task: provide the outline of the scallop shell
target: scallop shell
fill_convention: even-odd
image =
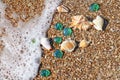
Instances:
[[[83,22],[79,24],[76,26],[74,26],[80,30],[82,30],[86,31],[91,28],[92,28],[93,24],[92,22],[86,21],[84,22]]]
[[[75,15],[77,16],[73,16],[71,17],[72,21],[70,26],[72,27],[75,26],[80,23],[86,21],[86,17],[82,15]]]
[[[75,29],[77,28],[77,29],[81,30],[85,30],[85,31],[89,29],[93,26],[93,23],[87,20],[85,16],[81,15],[76,15],[78,16],[73,16],[72,19],[72,21],[70,25],[72,27]]]
[[[71,52],[75,49],[76,45],[76,42],[73,40],[67,39],[69,40],[64,41],[61,45],[61,50]]]
[[[103,30],[104,20],[101,16],[97,16],[96,19],[93,20],[94,25],[95,29],[99,30]]]
[[[48,38],[41,38],[41,42],[40,42],[43,47],[48,50],[51,50],[53,48],[51,46]]]
[[[90,43],[90,41],[84,40],[82,40],[79,45],[79,47],[84,48],[88,47]]]
[[[61,5],[57,7],[58,12],[69,12],[70,11],[69,8],[63,5]]]

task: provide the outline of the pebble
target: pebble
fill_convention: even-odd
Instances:
[[[59,44],[62,42],[62,37],[55,37],[54,39],[54,43],[55,42]]]
[[[63,30],[63,24],[59,22],[55,24],[54,28],[57,30]]]
[[[56,51],[55,49],[54,56],[54,57],[58,58],[62,58],[63,56],[63,52],[61,50],[57,49]]]
[[[71,36],[73,32],[71,28],[67,27],[65,29],[64,27],[63,34],[65,36]]]
[[[100,5],[98,3],[94,3],[90,5],[89,10],[95,12],[99,10],[100,9]]]
[[[40,71],[40,75],[43,77],[47,77],[51,75],[51,74],[50,70],[46,69],[44,69]]]

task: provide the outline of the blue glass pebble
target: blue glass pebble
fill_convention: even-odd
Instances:
[[[67,27],[65,28],[64,28],[63,32],[64,36],[70,36],[73,32],[71,28]]]
[[[51,75],[51,74],[50,70],[46,69],[44,69],[40,71],[40,75],[43,77],[47,77]]]
[[[56,51],[55,49],[54,56],[54,57],[58,58],[62,58],[63,56],[63,52],[62,51],[57,49]]]
[[[63,24],[59,22],[55,24],[54,28],[57,30],[63,30]]]

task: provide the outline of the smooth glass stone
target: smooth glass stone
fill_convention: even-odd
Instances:
[[[55,49],[54,56],[54,57],[58,58],[62,58],[63,56],[63,52],[62,51],[57,49],[56,51]]]
[[[35,43],[37,41],[34,39],[32,39],[32,43]]]
[[[46,69],[44,69],[40,71],[40,75],[43,77],[47,77],[51,75],[51,74],[50,70]]]
[[[62,42],[62,37],[55,37],[54,39],[54,43],[55,42],[59,44]]]
[[[70,36],[73,32],[71,28],[67,27],[65,28],[64,28],[63,32],[64,36]]]
[[[63,24],[59,22],[55,24],[54,28],[57,30],[63,30]]]
[[[98,11],[100,9],[100,5],[96,3],[92,3],[94,4],[91,4],[89,8],[91,12],[92,11]]]

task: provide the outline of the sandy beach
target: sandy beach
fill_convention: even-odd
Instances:
[[[35,59],[37,58],[37,61],[40,61],[39,64],[35,61],[31,59],[31,60],[34,65],[34,69],[33,70],[30,66],[31,72],[34,71],[37,75],[31,74],[35,77],[34,80],[119,80],[120,78],[120,0],[69,0],[63,0],[61,4],[59,5],[64,5],[68,7],[71,11],[67,13],[60,13],[56,10],[52,21],[47,28],[49,28],[45,34],[48,38],[53,40],[54,37],[58,36],[62,37],[64,42],[67,38],[71,38],[77,42],[79,42],[85,38],[91,41],[91,44],[87,47],[83,49],[78,47],[72,52],[64,52],[64,55],[62,59],[55,58],[53,54],[56,49],[60,49],[60,44],[57,44],[53,42],[54,49],[51,51],[44,49],[42,49],[43,55],[41,52],[42,56],[38,53],[40,52],[35,52],[38,55],[34,54],[34,51],[35,50],[39,51],[39,47],[38,49],[39,43],[40,43],[38,38],[42,38],[41,37],[37,37],[38,42],[37,47],[33,48],[33,51],[31,51],[34,55],[34,57],[30,57]],[[6,15],[6,19],[9,20],[11,25],[17,28],[16,26],[19,25],[18,21],[22,21],[25,23],[29,22],[29,21],[37,16],[38,16],[42,15],[42,11],[45,9],[44,0],[37,0],[33,1],[31,0],[27,2],[25,3],[27,4],[21,3],[25,0],[21,0],[20,3],[21,5],[17,6],[19,5],[13,0],[13,2],[9,2],[9,0],[3,0],[4,3],[7,4],[8,8],[6,8]],[[64,26],[65,27],[70,27],[71,17],[77,15],[83,15],[90,19],[95,19],[96,16],[99,15],[106,19],[108,23],[106,29],[103,31],[99,31],[92,27],[93,28],[87,31],[81,31],[78,29],[73,29],[72,27],[73,33],[73,35],[67,37],[63,35],[62,31],[56,30],[54,27],[57,22],[61,22]],[[96,12],[93,12],[89,10],[89,6],[93,3],[97,3],[100,5],[100,9]],[[48,77],[44,77],[40,76],[40,70],[42,70],[43,69],[48,69],[51,71],[51,75]],[[19,17],[17,18],[12,17],[8,15],[7,14],[14,14],[11,11],[13,10],[17,15],[18,13]],[[40,24],[38,19],[38,25],[42,25],[40,27],[44,25],[44,28],[46,25],[40,20],[41,22]],[[36,36],[39,34],[40,36],[39,28],[35,27],[38,32],[38,34],[36,32]],[[31,22],[28,26],[32,25],[31,26],[31,28],[27,31],[32,30],[33,27]],[[31,76],[28,71],[27,73],[23,75],[29,74],[27,75]],[[20,17],[24,13],[26,13],[25,16]],[[34,30],[30,35],[35,34]],[[9,5],[13,6],[15,7],[10,8]],[[30,36],[30,40],[34,38]],[[0,43],[0,48],[3,47]],[[28,47],[28,49],[32,49],[32,45],[31,48]],[[27,63],[30,63],[29,59]],[[39,19],[44,19],[44,18],[45,17],[41,18]],[[26,77],[22,80],[27,79]],[[54,7],[53,11],[56,8]],[[47,16],[45,19],[48,19]],[[26,54],[26,58],[27,60],[27,56]],[[15,80],[14,77],[13,80]],[[22,6],[27,6],[25,7]],[[13,8],[16,7],[15,9]],[[38,57],[39,55],[39,60]],[[8,80],[10,79],[5,79]]]

